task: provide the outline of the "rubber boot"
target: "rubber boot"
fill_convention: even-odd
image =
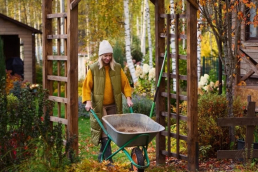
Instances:
[[[101,162],[101,157],[104,149],[108,141],[108,138],[106,137],[104,138],[102,138],[101,141],[101,146],[100,151],[98,157],[98,161]],[[104,153],[104,155],[103,160],[109,157],[112,153],[110,142],[109,143]],[[113,162],[112,158],[109,159],[110,163],[109,162],[108,166],[111,166]]]

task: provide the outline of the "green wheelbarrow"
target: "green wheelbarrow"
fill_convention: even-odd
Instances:
[[[137,113],[133,113],[131,106],[130,108],[131,113],[123,114],[119,114],[109,115],[102,117],[102,121],[106,124],[106,129],[100,120],[92,109],[90,110],[93,115],[98,122],[104,132],[108,137],[108,141],[104,149],[101,157],[101,161],[110,159],[119,152],[123,151],[130,161],[131,165],[133,171],[144,171],[145,168],[149,167],[150,163],[147,152],[148,145],[158,132],[165,130],[165,128],[161,125],[156,122],[149,117],[145,115]],[[105,159],[104,158],[104,154],[106,150],[107,146],[112,140],[119,148],[118,150]],[[124,147],[135,147],[132,149],[131,156],[129,153]],[[145,166],[145,159],[147,164]]]

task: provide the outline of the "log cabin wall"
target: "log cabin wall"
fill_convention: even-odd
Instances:
[[[35,77],[36,79],[35,72],[35,34],[40,33],[42,32],[29,26],[25,24],[8,17],[0,13],[0,36],[4,36],[6,40],[7,38],[8,40],[8,36],[18,35],[20,39],[22,44],[23,44],[23,52],[24,72],[24,80],[33,83],[35,83]],[[13,48],[9,46],[8,51],[9,51]],[[18,53],[15,54],[19,54],[19,58],[20,56],[20,52]],[[12,57],[8,57],[6,58],[10,58]]]

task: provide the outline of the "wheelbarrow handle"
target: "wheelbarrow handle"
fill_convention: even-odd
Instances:
[[[107,131],[103,125],[101,121],[96,114],[93,109],[90,109],[90,111],[93,115],[97,121],[104,132],[108,137],[109,135]]]
[[[130,113],[133,113],[133,110],[131,106],[129,107]]]

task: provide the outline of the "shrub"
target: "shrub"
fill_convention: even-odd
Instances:
[[[150,115],[150,113],[153,101],[146,96],[136,95],[138,94],[133,94],[132,97],[133,104],[134,104],[132,108],[134,113],[139,113],[144,114],[148,116]],[[123,96],[123,113],[130,113],[130,110],[128,106],[127,105],[126,99]],[[152,115],[153,117],[155,114],[155,108]]]
[[[208,94],[204,94],[204,95],[199,97],[198,104],[198,135],[199,145],[203,151],[206,146],[205,152],[206,152],[205,156],[201,154],[200,157],[203,158],[211,157],[215,157],[217,150],[226,149],[230,149],[229,131],[229,127],[219,127],[217,124],[217,118],[227,117],[227,101],[225,95]],[[240,99],[235,96],[233,106],[233,112],[235,117],[243,115],[243,108],[244,104],[240,100]],[[244,132],[240,128],[236,127],[236,135],[237,137]]]
[[[72,151],[70,148],[73,138],[68,139],[64,148],[63,142],[64,138],[62,126],[61,124],[57,124],[52,128],[50,121],[50,116],[53,106],[53,102],[48,100],[48,91],[39,86],[36,93],[31,90],[30,84],[27,84],[24,88],[20,82],[15,83],[13,88],[10,90],[11,94],[7,94],[5,90],[6,85],[4,80],[1,80],[0,89],[0,156],[0,169],[4,171],[16,171],[21,168],[24,169],[20,171],[28,171],[31,166],[35,162],[44,164],[45,169],[55,167],[61,167],[67,158],[68,152],[72,156]],[[23,166],[29,163],[28,167]],[[44,108],[45,114],[43,111]]]

